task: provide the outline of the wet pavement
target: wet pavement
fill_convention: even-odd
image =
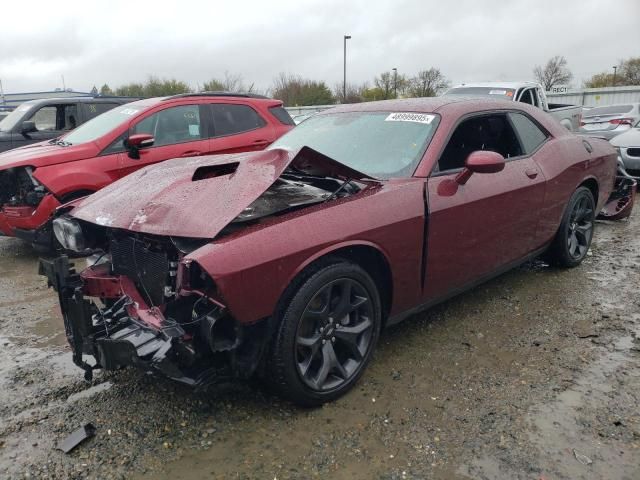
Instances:
[[[343,399],[318,409],[299,409],[269,394],[257,384],[237,382],[202,393],[134,370],[97,374],[91,386],[83,381],[81,371],[72,365],[54,292],[37,275],[37,255],[19,241],[0,237],[0,478],[279,479],[335,478],[364,479],[639,479],[640,471],[640,212],[628,222],[598,222],[591,255],[575,270],[557,270],[535,261],[383,332],[374,361],[354,390]],[[55,448],[71,432],[90,421],[97,429],[96,435],[67,455]]]

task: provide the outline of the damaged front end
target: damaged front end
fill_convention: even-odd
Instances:
[[[0,234],[19,237],[32,243],[48,244],[51,238],[51,230],[46,221],[52,209],[59,205],[58,201],[34,176],[35,168],[28,166],[15,167],[0,171]]]
[[[224,379],[251,375],[256,367],[263,345],[266,322],[245,326],[238,324],[216,297],[216,287],[208,275],[195,263],[184,259],[184,254],[168,239],[159,239],[106,231],[109,251],[90,258],[92,265],[78,274],[66,256],[40,260],[40,272],[57,291],[64,320],[66,335],[73,351],[73,362],[85,370],[85,378],[90,380],[94,369],[116,370],[128,366],[133,366],[149,371],[159,371],[170,378],[196,387],[208,385]],[[84,356],[93,356],[93,362],[85,361]]]
[[[66,256],[40,260],[40,271],[58,293],[67,336],[73,351],[74,363],[84,369],[89,380],[94,369],[116,370],[128,366],[161,372],[172,379],[194,386],[205,386],[227,378],[249,378],[256,369],[271,332],[270,318],[240,323],[225,304],[224,297],[214,279],[190,254],[212,242],[233,241],[233,237],[250,231],[306,208],[323,208],[324,204],[357,194],[378,182],[353,177],[360,175],[321,159],[324,169],[314,169],[302,160],[316,158],[318,153],[307,150],[295,159],[280,152],[258,155],[264,161],[253,169],[272,167],[274,160],[283,162],[276,175],[263,179],[260,192],[254,189],[242,195],[251,177],[241,175],[242,170],[251,170],[253,166],[237,162],[197,164],[172,179],[179,184],[178,194],[168,194],[172,186],[164,186],[146,200],[133,212],[114,209],[123,201],[116,198],[131,191],[114,184],[105,199],[100,199],[101,192],[53,221],[54,235],[65,249],[84,255],[92,253],[87,268],[78,274]],[[210,194],[208,205],[225,205],[220,211],[201,209],[181,216],[185,207],[182,193],[194,185],[194,194]],[[231,195],[239,187],[240,193],[227,202],[213,197],[222,190]],[[193,236],[181,235],[180,226],[198,234]],[[181,218],[181,224],[167,222],[167,218]],[[85,356],[92,356],[94,361],[85,361]]]

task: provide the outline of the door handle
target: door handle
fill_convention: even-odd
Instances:
[[[270,142],[267,140],[262,139],[260,140],[256,140],[252,143],[256,146],[267,146]]]
[[[525,174],[530,178],[533,179],[537,177],[539,173],[537,169],[533,168],[529,168],[525,170]]]
[[[194,151],[188,151],[181,154],[180,157],[189,157],[198,156],[202,154],[202,152],[193,150]]]

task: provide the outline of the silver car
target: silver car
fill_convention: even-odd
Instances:
[[[631,175],[636,177],[640,177],[640,122],[638,120],[632,128],[610,140],[610,143],[619,151],[619,158],[622,162],[626,171]]]
[[[640,120],[640,103],[629,103],[598,107],[594,107],[587,111],[583,111],[581,126],[579,133],[600,137],[609,140],[628,130]]]

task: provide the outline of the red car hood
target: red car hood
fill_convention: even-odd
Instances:
[[[81,201],[71,214],[76,218],[96,224],[150,234],[199,238],[213,238],[248,206],[268,189],[288,166],[309,174],[362,180],[366,181],[369,177],[304,146],[297,154],[281,149],[235,154],[171,160],[139,170]]]
[[[73,161],[81,160],[95,156],[98,152],[97,146],[92,143],[83,144],[64,147],[44,141],[4,152],[0,154],[0,170],[20,166],[27,166],[40,167]]]

